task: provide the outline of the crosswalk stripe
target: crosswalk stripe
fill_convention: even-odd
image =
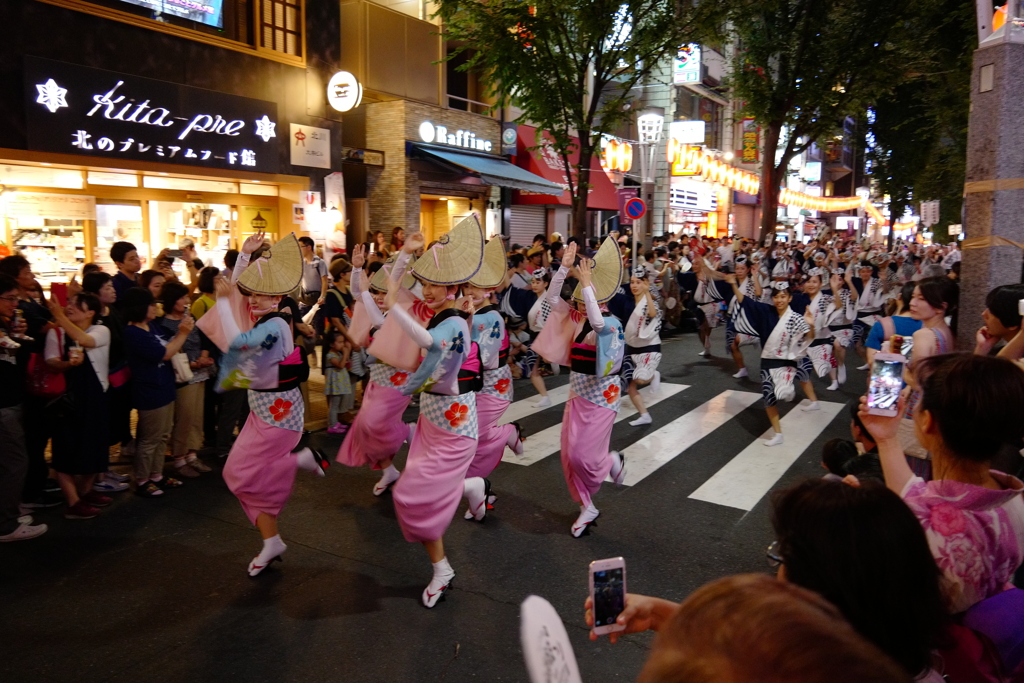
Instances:
[[[763,439],[773,436],[771,428],[736,456],[688,497],[694,499],[749,511],[760,501],[818,436],[844,408],[844,404],[829,402],[819,402],[820,411],[806,412],[795,406],[781,421],[785,442],[779,446],[765,447]]]
[[[527,466],[537,462],[560,450],[561,423],[533,434],[528,434],[524,444],[524,452],[522,456],[516,456],[507,450],[502,458],[504,462]],[[661,402],[688,388],[690,385],[674,384],[662,382],[657,394],[651,394],[649,387],[642,388],[640,392],[648,408]],[[627,396],[622,399],[615,423],[631,418],[636,415],[637,411]]]
[[[548,395],[553,405],[545,407],[535,407],[536,402],[540,400],[540,395],[535,395],[525,399],[514,401],[508,408],[497,424],[501,425],[521,420],[533,415],[542,412],[567,401],[569,393],[569,385],[565,384],[549,390]]]
[[[622,451],[627,460],[625,485],[633,486],[681,454],[703,438],[729,421],[762,398],[759,393],[726,390],[698,407],[637,441]]]

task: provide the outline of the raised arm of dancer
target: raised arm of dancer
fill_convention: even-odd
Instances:
[[[265,238],[265,232],[259,231],[249,236],[243,244],[231,276],[231,283],[235,283],[248,266],[253,253],[263,245]]]
[[[389,308],[389,315],[395,316],[398,323],[405,333],[421,348],[428,349],[433,346],[434,340],[431,334],[421,325],[405,310],[401,307],[396,305]]]
[[[577,267],[588,320],[595,331],[599,333],[605,328],[605,322],[598,303],[596,297],[592,284],[590,260],[584,258]]]

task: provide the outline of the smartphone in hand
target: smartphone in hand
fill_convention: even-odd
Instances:
[[[625,606],[626,588],[626,571],[624,558],[617,557],[591,562],[589,572],[590,595],[592,600],[594,619],[594,634],[601,635],[625,630],[625,625],[615,623]]]
[[[878,353],[874,356],[867,398],[867,412],[871,414],[892,417],[898,414],[897,408],[901,392],[903,388],[903,368],[907,359],[902,355],[891,353]]]
[[[51,283],[50,290],[53,297],[59,302],[61,306],[66,306],[68,301],[68,285],[65,283]]]

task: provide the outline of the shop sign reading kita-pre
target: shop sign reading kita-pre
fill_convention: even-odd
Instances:
[[[33,57],[25,57],[25,98],[28,146],[29,150],[97,156],[215,168],[277,173],[280,165],[276,103],[230,95],[207,90]]]

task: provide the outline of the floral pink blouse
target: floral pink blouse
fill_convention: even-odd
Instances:
[[[901,496],[923,525],[931,550],[944,577],[944,592],[954,613],[962,612],[979,602],[1008,588],[1013,575],[1024,559],[1024,483],[1012,476],[992,470],[991,474],[1004,489],[998,490],[948,480],[928,481],[914,476],[905,487]]]

